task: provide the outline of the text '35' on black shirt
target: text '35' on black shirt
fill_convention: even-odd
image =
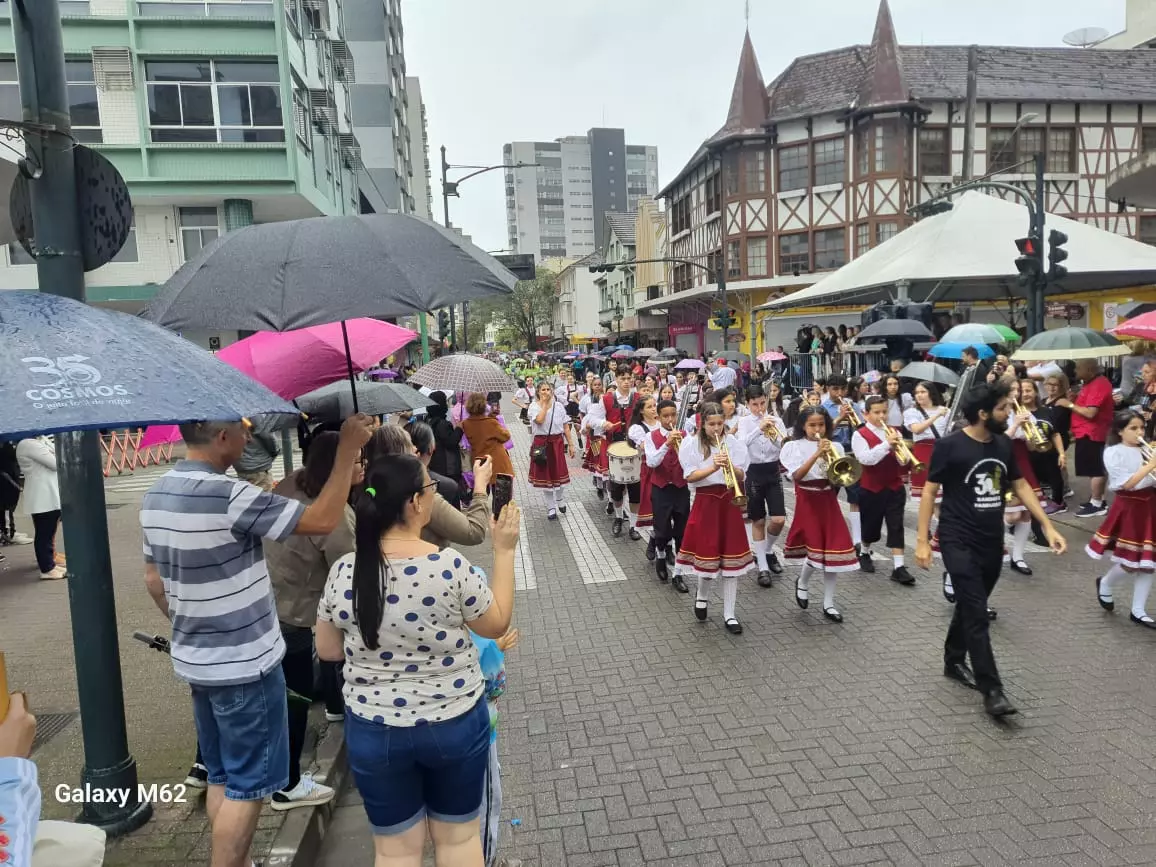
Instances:
[[[928,480],[941,486],[943,496],[938,531],[939,541],[968,546],[1003,546],[1005,533],[1003,492],[1021,477],[1013,455],[1011,440],[1005,435],[994,435],[987,443],[974,440],[961,430],[936,441],[932,455]]]

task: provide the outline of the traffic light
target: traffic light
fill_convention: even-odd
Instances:
[[[439,338],[445,338],[449,336],[449,315],[447,310],[443,309],[438,311],[438,318]]]
[[[1070,253],[1062,247],[1069,239],[1068,235],[1058,230],[1052,229],[1049,235],[1049,253],[1048,258],[1049,264],[1048,279],[1054,281],[1062,280],[1068,273],[1068,269],[1060,263],[1067,259]]]
[[[607,263],[609,264],[592,265],[588,267],[589,273],[612,272],[618,268],[618,263]]]
[[[1016,266],[1019,273],[1018,280],[1021,286],[1032,286],[1042,272],[1041,239],[1035,236],[1017,239],[1015,243],[1021,255],[1016,260]]]

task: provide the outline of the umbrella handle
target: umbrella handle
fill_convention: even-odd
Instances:
[[[359,413],[358,396],[356,390],[356,381],[352,363],[350,347],[346,321],[342,319],[341,326],[347,365],[348,377],[351,385],[353,410],[355,415]]]

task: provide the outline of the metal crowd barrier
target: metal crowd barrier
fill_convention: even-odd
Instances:
[[[140,444],[145,430],[139,428],[135,430],[114,431],[100,435],[103,454],[103,475],[108,478],[114,471],[118,475],[134,472],[136,468],[171,463],[174,443],[161,443],[141,449]]]

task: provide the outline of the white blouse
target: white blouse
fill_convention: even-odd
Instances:
[[[759,417],[749,413],[740,420],[738,436],[747,447],[751,464],[760,464],[773,462],[779,459],[781,444],[787,437],[787,432],[780,418],[774,415]],[[780,436],[777,442],[766,436],[761,428],[764,418],[769,418],[774,424]]]
[[[1103,455],[1103,460],[1108,478],[1109,490],[1116,491],[1122,490],[1124,485],[1144,464],[1141,447],[1128,446],[1121,443],[1106,448]],[[1150,475],[1142,479],[1132,490],[1139,490],[1152,487],[1156,483]]]
[[[702,446],[697,436],[685,439],[679,451],[679,460],[684,472],[684,478],[696,471],[713,465],[713,459],[719,450],[711,444],[709,458],[704,458]],[[726,435],[725,442],[733,465],[745,473],[749,464],[747,449],[736,436]],[[725,484],[722,471],[718,469],[710,475],[696,482],[688,483],[691,488]]]
[[[903,426],[905,412],[915,405],[911,394],[901,393],[897,399],[888,399],[887,419],[886,417],[887,424],[893,427],[898,427]]]
[[[1008,428],[1007,435],[1013,439],[1026,440],[1026,434],[1023,427],[1019,423],[1018,419],[1015,414],[1009,411],[1008,420]],[[1032,421],[1036,421],[1034,414],[1029,413]]]
[[[932,432],[932,427],[939,433],[940,437],[947,436],[947,417],[949,413],[945,412],[936,418],[932,425],[918,433],[912,433],[913,441],[933,440],[936,438]],[[904,414],[904,425],[911,431],[912,425],[925,423],[927,420],[918,407],[913,407],[906,410]],[[927,413],[929,417],[934,411],[942,408],[936,407]]]
[[[628,431],[628,436],[631,442],[639,449],[643,449],[645,441],[649,434],[660,427],[660,423],[652,426],[643,423],[632,425]]]
[[[536,401],[529,407],[528,415],[530,421],[531,431],[534,436],[563,434],[565,425],[569,422],[569,416],[563,403],[556,399],[553,403],[551,409],[543,420],[544,424],[538,424],[536,420],[542,409],[541,405]]]
[[[802,467],[818,449],[818,441],[806,440],[791,440],[782,447],[780,455],[780,462],[791,476]],[[826,481],[826,471],[825,462],[821,459],[813,464],[811,469],[802,481]],[[839,457],[844,456],[844,450],[839,443],[831,442],[833,452]]]

